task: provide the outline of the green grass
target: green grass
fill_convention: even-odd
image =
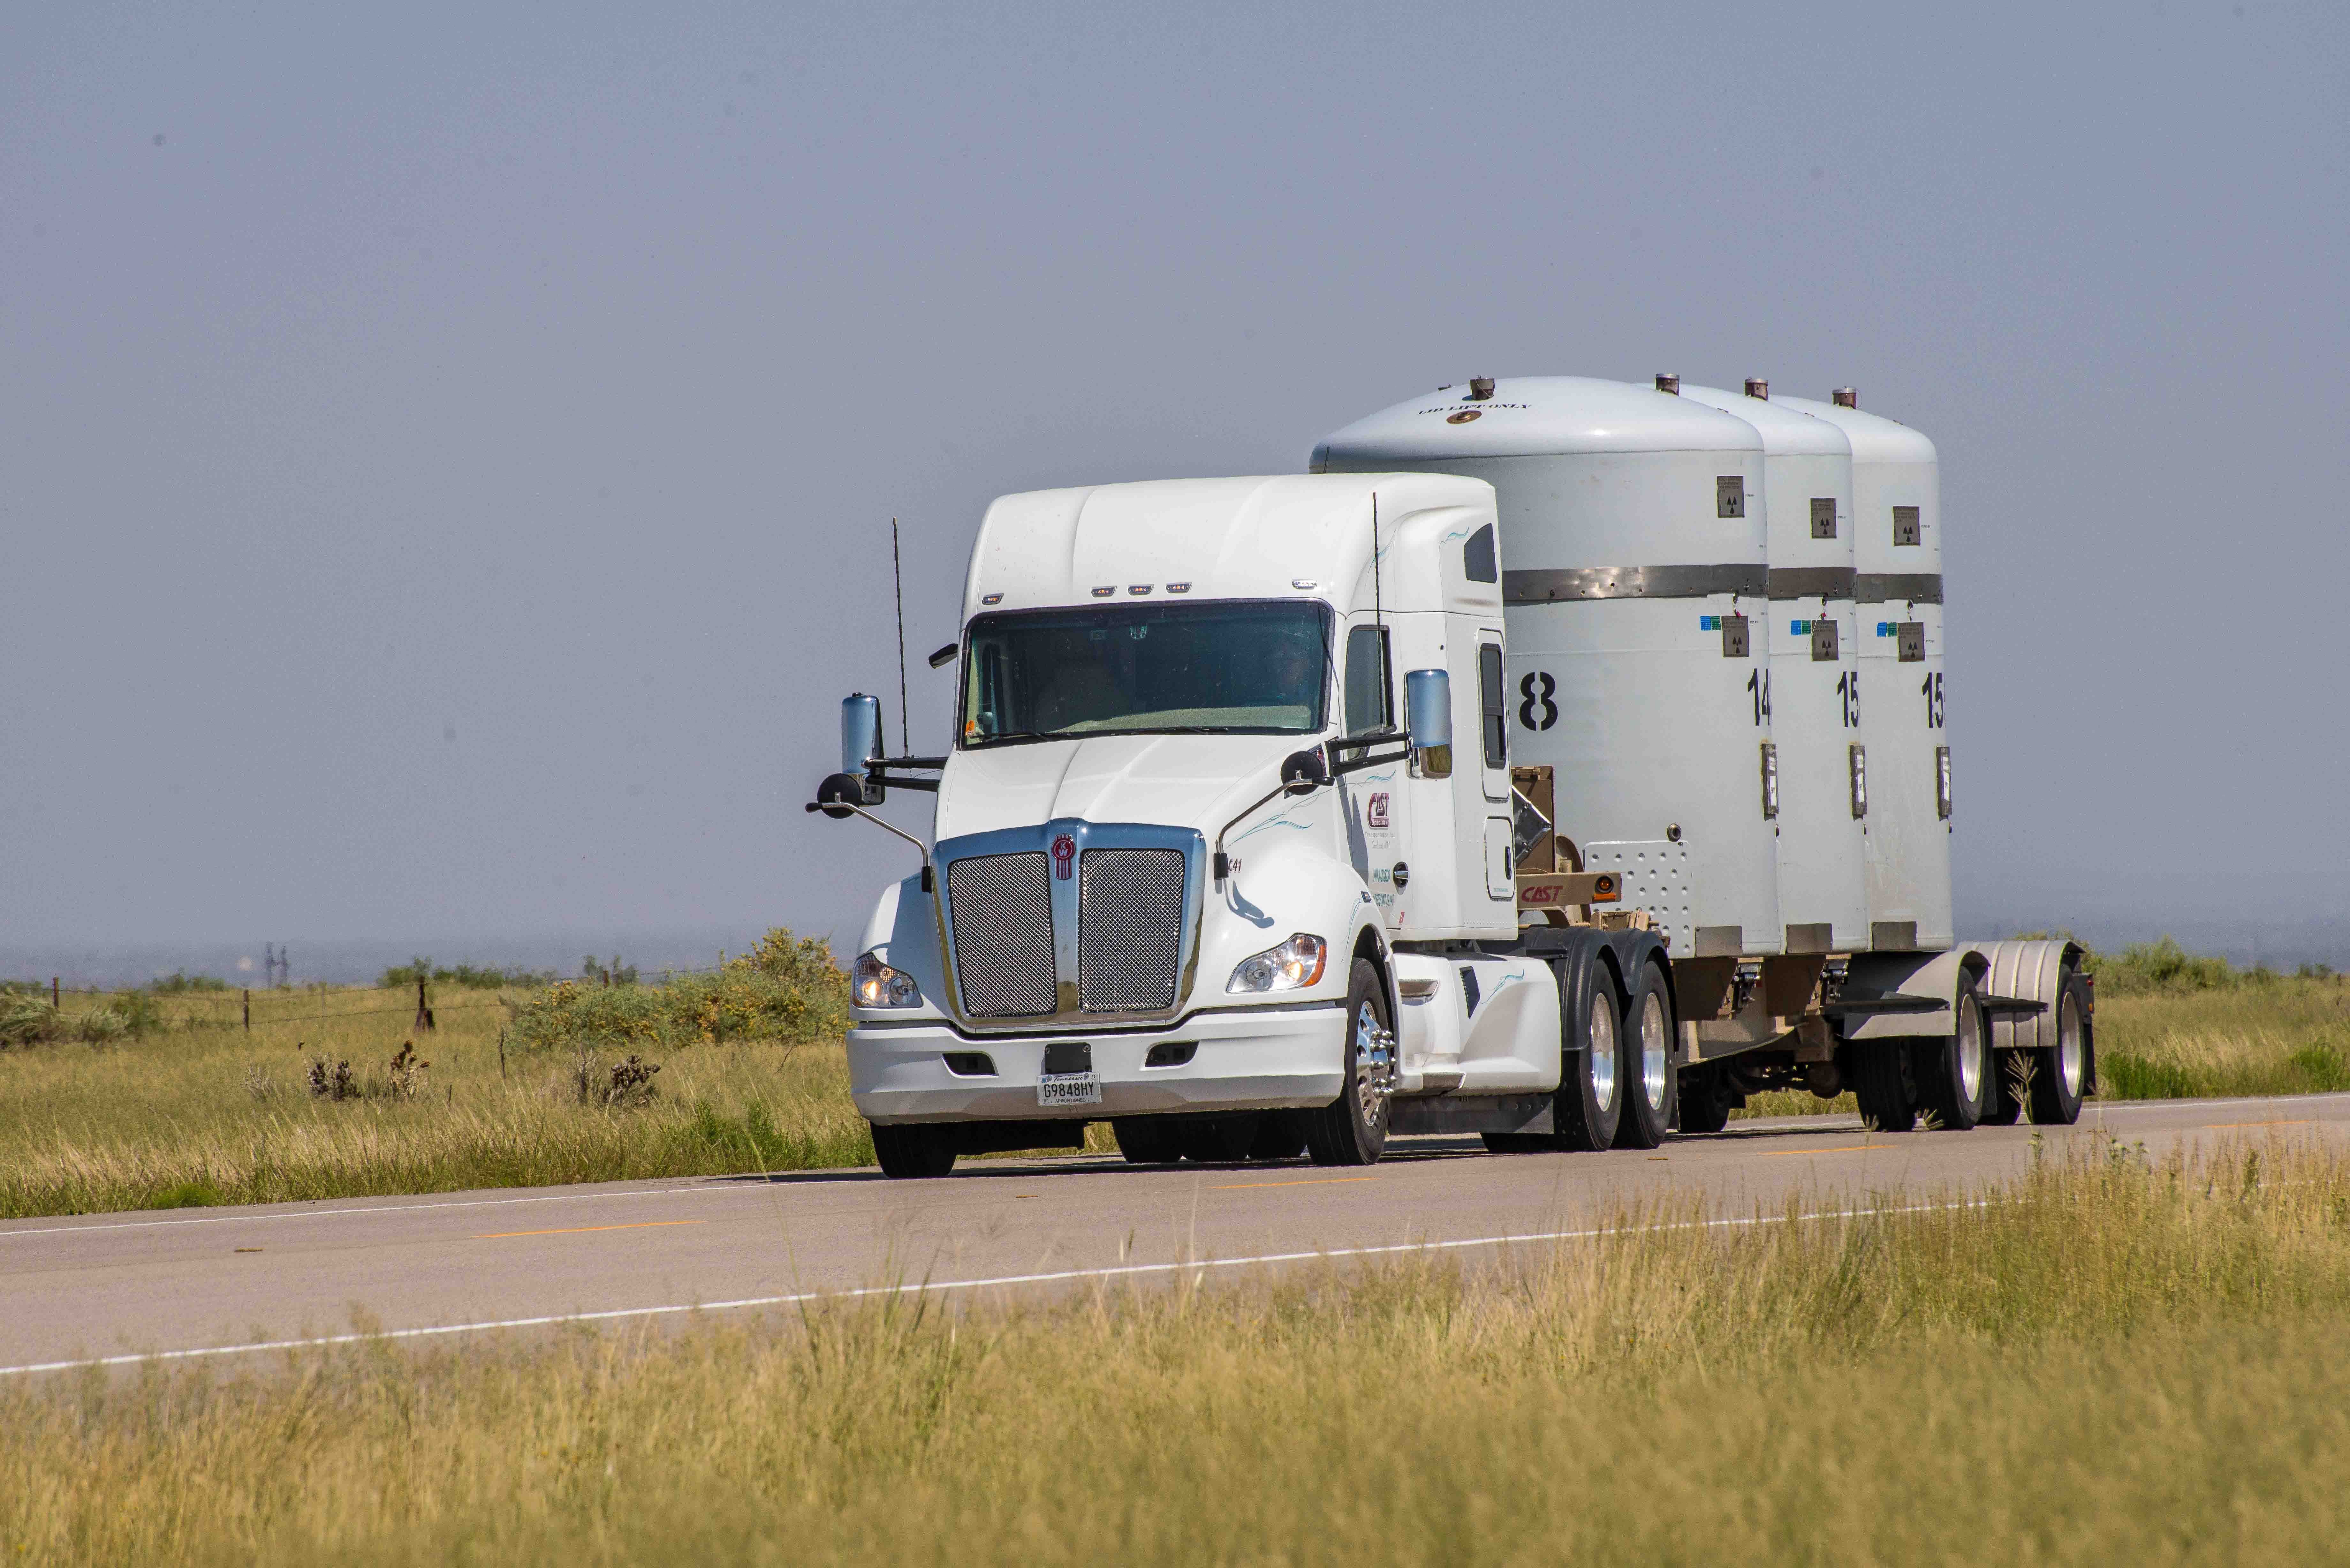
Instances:
[[[0,1558],[61,1563],[598,1564],[650,1562],[1196,1564],[2233,1563],[2339,1560],[2350,1514],[2350,1360],[2339,1349],[2350,1299],[2350,1164],[2337,1147],[2239,1144],[2155,1167],[2118,1146],[1981,1193],[1980,1204],[1711,1231],[1678,1225],[1687,1208],[1629,1215],[1603,1241],[1531,1249],[1473,1272],[1426,1260],[1202,1288],[1135,1289],[944,1310],[906,1299],[687,1327],[404,1349],[381,1342],[265,1361],[0,1386]]]

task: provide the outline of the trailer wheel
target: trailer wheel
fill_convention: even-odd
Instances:
[[[1917,1103],[1909,1071],[1911,1041],[1898,1039],[1846,1043],[1840,1052],[1840,1070],[1855,1094],[1865,1126],[1872,1131],[1908,1132],[1916,1125]]]
[[[1626,1092],[1626,1063],[1621,1020],[1613,986],[1596,961],[1589,971],[1586,995],[1580,999],[1580,1016],[1567,1021],[1566,1025],[1582,1043],[1582,1050],[1566,1054],[1561,1087],[1554,1096],[1554,1134],[1547,1147],[1576,1151],[1596,1151],[1609,1147],[1617,1136]]]
[[[1949,1036],[1918,1038],[1913,1048],[1918,1107],[1931,1114],[1943,1130],[1969,1131],[1980,1123],[1991,1092],[1994,1070],[1987,1019],[1977,999],[1972,976],[1962,978],[1955,1002],[1954,1028]]]
[[[1647,1149],[1661,1145],[1675,1116],[1676,1074],[1671,1062],[1673,1027],[1669,998],[1661,971],[1652,963],[1643,965],[1625,1018],[1625,1063],[1629,1071],[1623,1116],[1619,1118],[1614,1143],[1618,1147]]]
[[[1303,1114],[1308,1155],[1315,1164],[1326,1166],[1366,1166],[1377,1162],[1384,1149],[1388,1126],[1388,1099],[1395,1075],[1395,1044],[1388,1019],[1384,989],[1372,964],[1358,958],[1352,966],[1345,1016],[1348,1022],[1344,1054],[1343,1089],[1335,1103]]]
[[[2002,1126],[2015,1125],[2022,1114],[2023,1103],[2017,1075],[2024,1071],[2024,1062],[2028,1054],[2021,1051],[1993,1051],[1991,1054],[1992,1073],[1986,1092],[1988,1104],[1981,1118],[1982,1125]]]
[[[896,1126],[868,1124],[880,1167],[887,1178],[905,1179],[942,1178],[951,1172],[957,1156],[953,1126],[920,1124]]]
[[[1112,1118],[1112,1129],[1121,1154],[1128,1163],[1137,1165],[1170,1165],[1180,1160],[1182,1150],[1170,1120],[1165,1116]]]
[[[1731,1107],[1728,1088],[1718,1071],[1700,1068],[1682,1073],[1678,1086],[1679,1130],[1685,1134],[1716,1134],[1725,1129]]]
[[[2060,985],[2056,1003],[2056,1044],[2027,1054],[2031,1062],[2030,1106],[2034,1125],[2070,1125],[2077,1121],[2085,1094],[2093,1090],[2095,1064],[2093,1025],[2086,986],[2077,972],[2068,971]]]

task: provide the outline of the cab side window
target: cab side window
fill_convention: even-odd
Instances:
[[[1345,716],[1347,733],[1357,734],[1388,729],[1393,722],[1390,658],[1387,628],[1376,626],[1358,626],[1348,631],[1345,677]]]
[[[1506,734],[1503,655],[1499,645],[1485,642],[1479,649],[1479,679],[1482,717],[1482,735],[1484,767],[1498,770],[1506,766]]]

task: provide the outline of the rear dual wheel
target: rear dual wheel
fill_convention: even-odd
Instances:
[[[1619,1118],[1613,1144],[1615,1147],[1650,1149],[1662,1144],[1673,1120],[1677,1075],[1671,1061],[1673,1029],[1670,1003],[1663,974],[1656,963],[1644,964],[1626,1014],[1625,1062],[1629,1073],[1624,1115]]]
[[[2065,972],[2055,1004],[2055,1044],[2029,1053],[2029,1099],[2033,1122],[2043,1125],[2071,1125],[2077,1120],[2085,1096],[2095,1088],[2094,1034],[2088,983],[2075,971]]]

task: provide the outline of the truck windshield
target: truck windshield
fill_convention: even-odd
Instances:
[[[1293,601],[1223,601],[1191,604],[1134,604],[989,615],[972,620],[965,665],[962,742],[965,747],[1122,732],[1311,733],[1323,727],[1331,637],[1327,611],[1320,605]]]

